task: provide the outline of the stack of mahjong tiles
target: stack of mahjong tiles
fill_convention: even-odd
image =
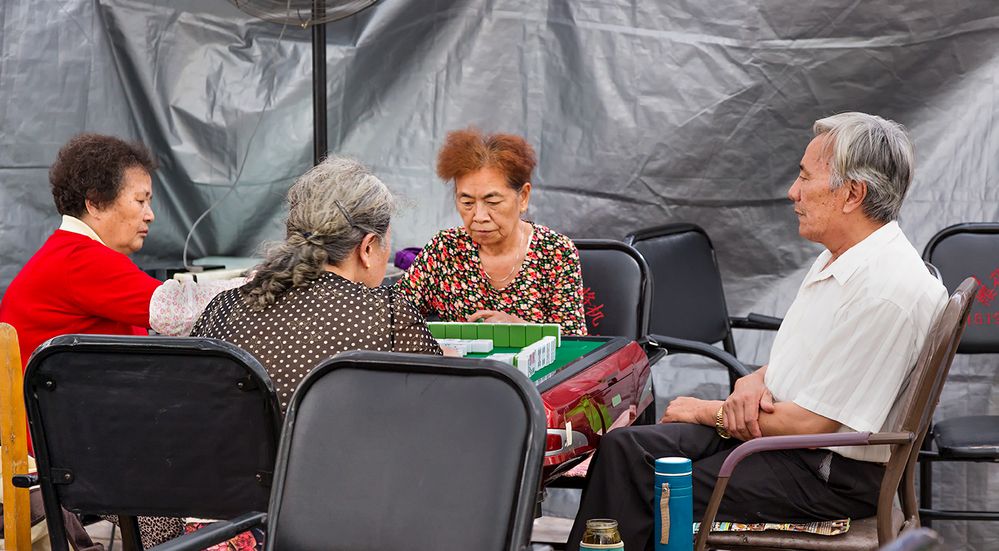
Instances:
[[[439,345],[457,351],[461,356],[465,356],[470,353],[488,353],[492,351],[494,347],[493,341],[489,339],[450,339],[444,338],[442,339],[437,339]]]
[[[440,344],[456,350],[463,355],[470,353],[486,353],[494,348],[520,348],[520,352],[509,354],[497,353],[486,357],[515,366],[528,377],[555,361],[557,347],[561,345],[561,330],[559,324],[534,324],[438,322],[429,322],[428,327]],[[490,341],[492,346],[487,345],[484,341]]]

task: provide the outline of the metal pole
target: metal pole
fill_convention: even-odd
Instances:
[[[313,79],[313,112],[314,134],[314,164],[318,165],[328,152],[327,135],[327,111],[326,42],[325,23],[315,23],[312,27]],[[321,1],[316,1],[313,5],[314,21],[321,21],[325,14],[325,7]]]

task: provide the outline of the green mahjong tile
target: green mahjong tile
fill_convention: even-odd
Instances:
[[[451,339],[460,339],[462,334],[461,328],[461,324],[455,323],[447,323],[446,326],[446,338]]]
[[[525,325],[513,324],[509,326],[509,345],[507,346],[521,348],[527,345]]]
[[[460,330],[461,337],[460,338],[468,340],[473,340],[477,338],[478,331],[477,328],[477,324],[471,323],[467,323],[465,324],[460,324],[461,329]]]
[[[485,323],[478,323],[477,326],[477,339],[486,339],[493,340],[494,328],[495,327],[493,324]]]
[[[508,325],[497,324],[493,326],[493,335],[494,347],[501,348],[510,347],[510,326]]]
[[[556,341],[556,346],[560,346],[560,326],[557,324],[543,324],[542,328],[544,336],[550,336],[555,337]]]
[[[435,339],[441,339],[446,338],[446,325],[442,323],[436,322],[427,323],[428,328]]]
[[[544,335],[543,332],[543,328],[539,325],[525,325],[525,344],[532,344],[536,342],[541,340]]]

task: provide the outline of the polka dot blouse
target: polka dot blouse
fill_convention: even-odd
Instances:
[[[586,335],[583,307],[582,280],[578,251],[570,239],[544,226],[532,223],[533,231],[525,259],[520,270],[509,285],[499,291],[491,285],[482,268],[477,245],[462,226],[439,232],[415,259],[414,263],[396,285],[400,292],[411,299],[425,316],[435,313],[444,321],[462,321],[480,309],[501,311],[535,323],[559,323],[566,335]]]
[[[260,311],[251,310],[244,300],[240,289],[233,289],[222,293],[212,300],[194,326],[192,336],[217,338],[240,346],[260,361],[272,378],[283,411],[296,387],[306,374],[321,361],[338,353],[351,350],[369,350],[441,354],[441,349],[430,333],[423,319],[411,303],[388,287],[369,288],[328,272],[308,286],[295,288],[281,295],[274,304]]]

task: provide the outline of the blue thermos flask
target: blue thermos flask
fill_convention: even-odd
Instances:
[[[657,514],[654,520],[655,530],[655,551],[692,551],[693,545],[692,475],[692,463],[690,459],[679,457],[658,458],[655,463],[655,494],[654,509]]]

